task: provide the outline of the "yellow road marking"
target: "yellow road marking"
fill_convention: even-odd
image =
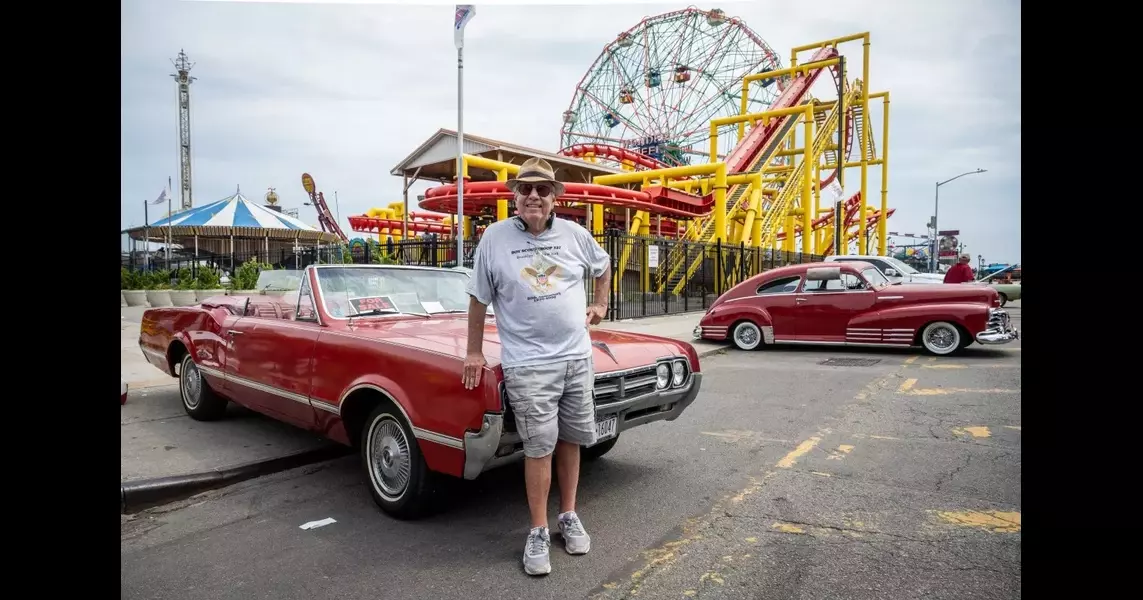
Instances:
[[[970,435],[976,438],[986,438],[991,436],[991,432],[987,426],[970,426],[965,428],[956,427],[952,428],[952,432],[957,435]]]
[[[946,395],[960,393],[1005,394],[1018,394],[1022,391],[1018,389],[988,388],[988,389],[967,388],[926,388],[922,389],[913,389],[905,393],[910,395],[923,396]]]
[[[1015,430],[1017,431],[1021,431],[1021,426],[1004,426],[1004,428],[1009,429]]]
[[[804,528],[792,524],[779,522],[772,523],[772,528],[785,533],[798,534],[804,534],[805,532]]]
[[[711,581],[720,585],[724,585],[724,581],[719,573],[711,571],[709,571],[700,576],[700,583],[707,581]]]
[[[1021,512],[986,511],[982,512],[974,511],[938,511],[937,515],[943,520],[952,524],[967,527],[977,527],[987,529],[993,532],[1006,533],[1019,532],[1021,527]]]
[[[824,477],[831,477],[833,476],[829,473],[817,471],[811,471],[811,475],[812,474]]]
[[[914,363],[919,357],[919,356],[914,355],[904,361],[906,365]]]
[[[800,444],[779,461],[775,464],[779,468],[790,468],[796,463],[797,459],[809,452],[823,439],[819,436],[813,436]]]
[[[827,456],[827,460],[841,460],[844,456],[844,455],[848,454],[853,450],[854,446],[850,445],[840,445],[837,449],[833,451]]]
[[[1021,390],[1015,389],[1005,389],[997,388],[985,389],[963,388],[914,388],[917,382],[917,378],[908,378],[898,388],[897,393],[903,394],[923,396],[936,395],[945,395],[957,393],[1021,393]]]

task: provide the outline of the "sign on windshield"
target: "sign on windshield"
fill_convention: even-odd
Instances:
[[[368,297],[363,297],[351,298],[350,302],[356,312],[360,313],[377,310],[386,311],[391,310],[395,310],[395,306],[388,296],[372,296]]]

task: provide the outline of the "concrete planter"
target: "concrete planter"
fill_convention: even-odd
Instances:
[[[195,290],[170,290],[170,296],[171,302],[173,306],[191,306],[197,304]]]
[[[227,294],[226,289],[213,289],[209,290],[195,290],[196,301],[200,303],[213,296],[222,296]]]
[[[145,290],[122,290],[121,294],[127,306],[133,307],[138,306],[147,306],[147,298]]]
[[[170,290],[146,290],[146,298],[151,307],[168,307],[172,306],[172,302],[170,294]]]
[[[121,290],[121,307],[125,307],[128,306],[127,302]]]

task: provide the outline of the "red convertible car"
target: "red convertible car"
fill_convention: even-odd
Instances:
[[[143,315],[139,344],[150,363],[179,380],[183,408],[193,418],[206,421],[223,417],[228,400],[358,449],[374,500],[387,512],[398,517],[416,516],[435,473],[473,480],[483,472],[522,457],[522,445],[501,384],[500,349],[494,316],[489,316],[483,341],[488,366],[477,389],[465,390],[461,380],[466,343],[468,274],[450,269],[369,265],[316,265],[297,273],[295,290],[267,290],[256,295],[210,297],[197,306],[148,309]],[[697,354],[692,344],[661,337],[593,329],[597,444],[583,449],[585,459],[597,458],[611,449],[625,429],[661,420],[675,420],[697,396],[702,379]]]
[[[864,262],[798,264],[770,270],[740,283],[717,299],[694,330],[695,339],[730,340],[741,350],[752,350],[764,344],[820,344],[854,346],[922,347],[934,355],[949,355],[975,342],[983,344],[1004,344],[1019,338],[1018,331],[1010,324],[1009,315],[1001,307],[998,293],[993,288],[960,285],[891,283],[874,265]]]

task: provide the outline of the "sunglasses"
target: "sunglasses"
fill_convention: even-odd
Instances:
[[[545,184],[539,184],[521,183],[516,186],[516,192],[526,197],[530,195],[534,189],[540,198],[549,196],[552,192],[552,186]]]

